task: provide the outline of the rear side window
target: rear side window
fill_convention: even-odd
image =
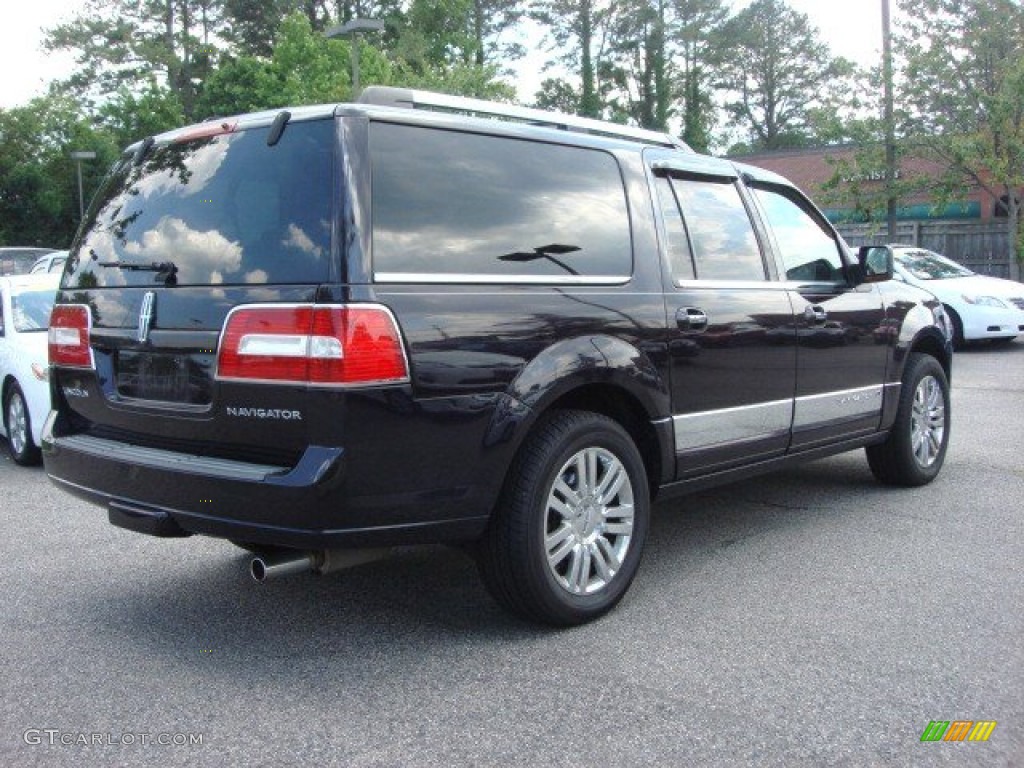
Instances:
[[[112,171],[94,201],[80,247],[64,278],[64,288],[163,284],[167,275],[137,266],[171,262],[177,269],[174,279],[178,285],[317,283],[328,280],[331,224],[333,120],[291,123],[275,146],[267,146],[267,127],[154,146],[138,165],[127,155]]]
[[[448,279],[530,281],[626,281],[632,272],[631,238],[623,181],[615,158],[602,151],[441,130],[376,123],[371,130],[374,277],[379,280],[412,281],[444,275]]]

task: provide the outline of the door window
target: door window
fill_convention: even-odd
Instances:
[[[695,276],[692,254],[686,229],[672,185],[668,177],[658,177],[656,181],[657,196],[665,229],[665,248],[674,280],[692,280]]]
[[[775,237],[783,263],[784,274],[788,280],[817,282],[838,282],[844,280],[843,263],[839,246],[832,232],[827,225],[811,212],[807,203],[799,199],[793,191],[784,192],[765,188],[754,188],[754,193],[762,207]]]
[[[734,183],[730,180],[679,178],[672,178],[671,185],[681,209],[697,279],[755,281],[764,281],[766,277],[762,255],[746,208]],[[675,280],[688,279],[689,275],[676,273]]]

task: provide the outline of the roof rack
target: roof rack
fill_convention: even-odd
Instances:
[[[623,139],[659,146],[692,151],[684,142],[667,133],[586,118],[496,102],[411,89],[381,86],[371,86],[364,89],[358,101],[367,104],[470,114],[490,118],[498,118],[569,131]]]

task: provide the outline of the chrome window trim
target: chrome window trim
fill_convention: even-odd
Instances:
[[[674,286],[679,289],[690,290],[768,290],[782,292],[795,292],[793,287],[767,278],[763,281],[751,280],[723,280],[719,279],[711,280],[702,279],[674,280]]]
[[[623,285],[631,281],[631,276],[583,276],[503,275],[446,273],[375,272],[373,277],[375,283],[399,284],[403,283],[420,284],[479,284],[496,285],[501,284],[548,285]]]

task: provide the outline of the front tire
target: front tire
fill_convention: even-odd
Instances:
[[[649,521],[649,489],[643,461],[631,437],[618,423],[603,415],[582,411],[557,411],[541,420],[511,466],[505,488],[478,549],[478,562],[484,583],[500,605],[527,619],[556,626],[579,625],[603,615],[621,600],[638,569]]]
[[[32,434],[31,421],[28,406],[20,386],[15,382],[11,387],[4,405],[4,422],[8,440],[8,450],[13,461],[22,466],[31,466],[40,463],[41,455],[39,448],[35,445]]]
[[[937,476],[944,461],[950,434],[950,405],[949,384],[944,370],[937,360],[929,355],[914,353],[908,359],[904,374],[896,418],[886,442],[867,447],[866,451],[870,469],[877,479],[886,484],[913,487],[929,483]]]

